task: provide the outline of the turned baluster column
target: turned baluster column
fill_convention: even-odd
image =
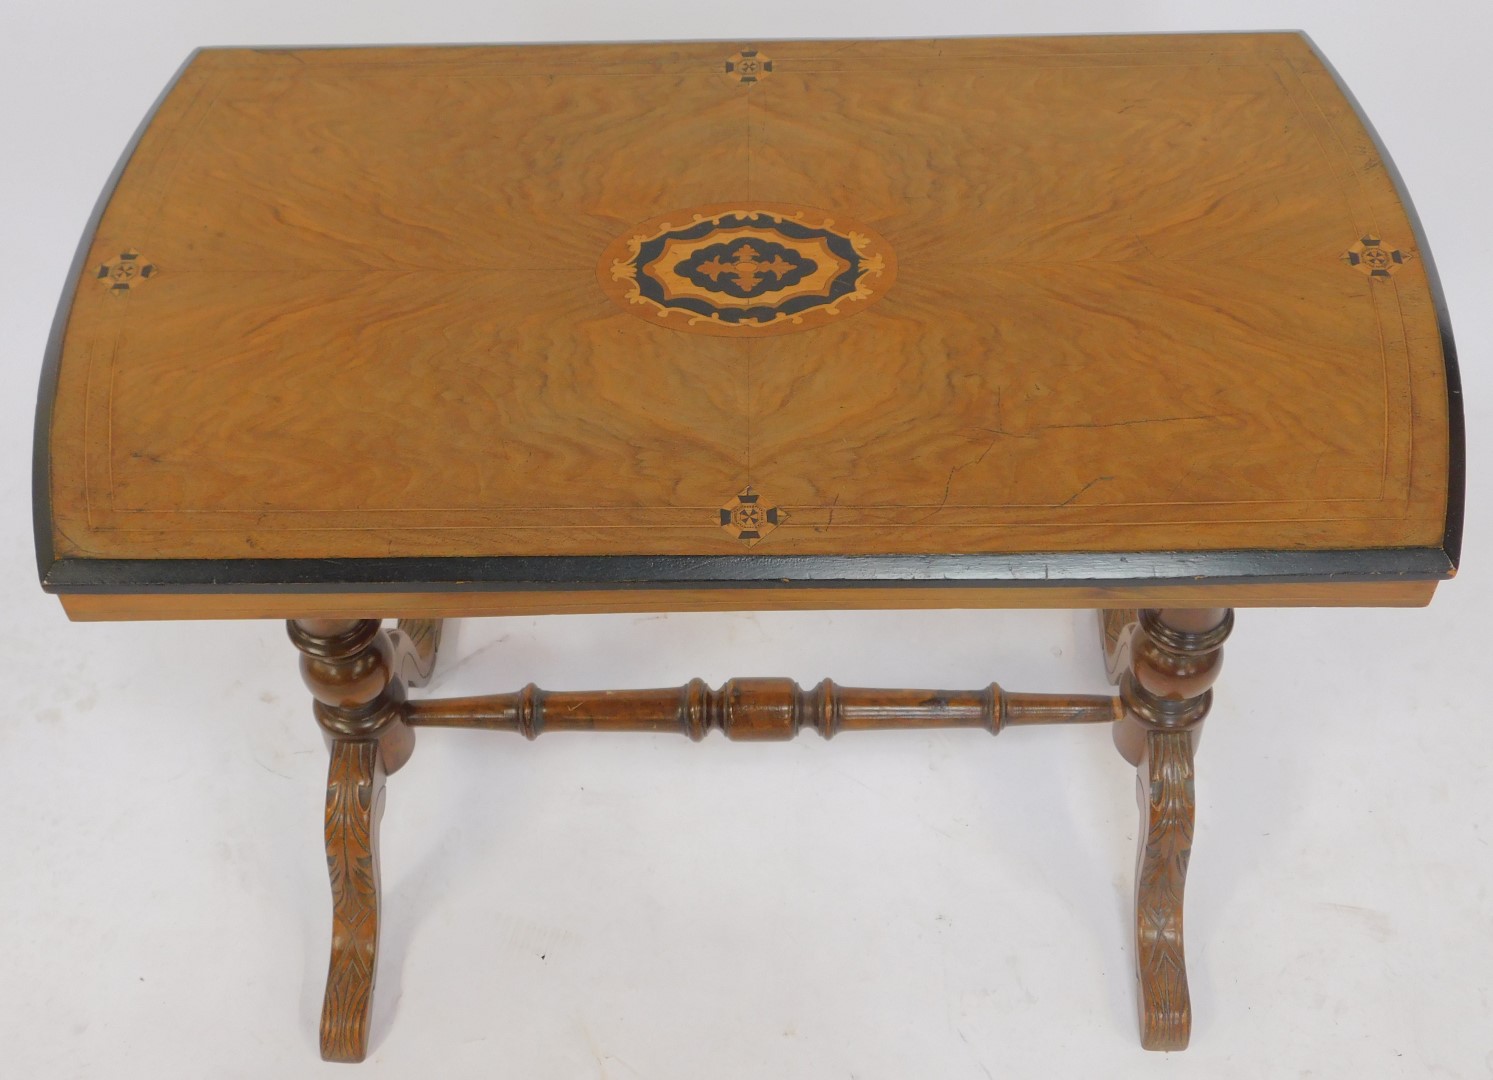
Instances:
[[[379,620],[302,619],[288,623],[289,637],[301,652],[300,671],[315,700],[313,710],[331,749],[325,816],[325,843],[333,900],[333,926],[330,963],[320,1026],[321,1055],[328,1061],[361,1062],[367,1051],[379,929],[378,823],[382,811],[385,776],[401,767],[412,754],[415,733],[402,720],[403,681],[394,674],[404,659],[391,636],[381,631]]]
[[[1222,646],[1233,626],[1233,612],[1228,609],[1141,609],[1128,642],[1129,664],[1120,676],[1120,695],[1127,715],[1115,727],[1115,742],[1127,759],[1136,764],[1141,822],[1136,883],[1136,955],[1142,1044],[1149,1050],[1181,1050],[1187,1046],[1192,1022],[1183,943],[1183,899],[1195,819],[1194,747],[1212,700],[1212,687],[1222,663]]]

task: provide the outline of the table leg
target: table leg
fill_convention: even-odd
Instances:
[[[828,736],[843,726],[986,726],[997,732],[1005,723],[1065,722],[1124,714],[1114,725],[1116,744],[1138,768],[1138,792],[1142,815],[1136,884],[1136,949],[1142,1043],[1147,1049],[1185,1049],[1192,1025],[1183,946],[1183,895],[1194,822],[1193,753],[1234,616],[1229,609],[1117,609],[1100,613],[1107,669],[1120,686],[1119,699],[1010,695],[993,686],[975,695],[941,691],[849,690],[826,683],[807,695],[788,680],[736,680],[718,693],[696,684],[668,691],[550,694],[531,687],[518,694],[406,704],[404,687],[424,684],[433,670],[442,630],[439,620],[405,620],[386,633],[377,620],[302,619],[289,622],[289,635],[301,652],[302,676],[315,698],[314,713],[331,747],[325,834],[334,911],[331,958],[321,1026],[322,1057],[334,1061],[361,1061],[367,1053],[377,950],[379,909],[378,829],[385,777],[406,763],[415,744],[413,726],[474,726],[537,732],[544,726],[599,730],[685,730],[699,738],[711,724],[735,733],[738,711],[755,718],[765,708],[776,718],[769,734],[743,729],[738,737],[789,737],[806,721]],[[552,725],[540,724],[541,708],[569,701]]]
[[[1145,609],[1138,612],[1128,638],[1128,666],[1118,678],[1126,716],[1115,725],[1115,740],[1122,753],[1137,766],[1137,792],[1141,813],[1136,882],[1136,963],[1142,1045],[1151,1050],[1182,1050],[1189,1044],[1191,1009],[1185,966],[1183,931],[1184,886],[1191,850],[1195,815],[1194,747],[1212,700],[1211,688],[1222,663],[1222,646],[1233,625],[1233,612],[1227,609]],[[1110,623],[1105,622],[1107,659]]]
[[[328,779],[325,824],[326,857],[333,899],[333,919],[331,953],[320,1024],[321,1054],[328,1061],[357,1062],[366,1057],[379,936],[380,876],[378,849],[378,828],[383,808],[385,770],[377,741],[342,739],[333,742]]]
[[[383,807],[384,778],[407,762],[413,750],[414,733],[403,718],[404,672],[423,682],[433,669],[440,633],[439,621],[404,624],[390,634],[381,630],[378,620],[303,619],[288,623],[290,638],[301,652],[301,673],[315,700],[313,710],[331,749],[325,820],[325,842],[333,902],[331,955],[320,1029],[321,1055],[328,1061],[357,1062],[366,1057],[376,967],[380,901],[379,893],[378,826]]]
[[[1129,666],[1131,643],[1139,615],[1139,610],[1132,608],[1098,609],[1106,673],[1111,684],[1118,685]]]
[[[405,685],[411,687],[424,687],[432,677],[442,636],[443,619],[400,619],[393,631],[387,631],[396,648],[396,670]]]

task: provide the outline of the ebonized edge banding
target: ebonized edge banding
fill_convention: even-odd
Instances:
[[[482,558],[167,560],[63,559],[48,567],[41,583],[50,592],[204,593],[482,591],[742,587],[1023,587],[1313,583],[1443,579],[1456,570],[1441,548],[1298,551],[1243,550],[1176,552],[913,555],[510,556]]]

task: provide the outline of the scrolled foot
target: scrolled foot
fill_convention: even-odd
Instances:
[[[1190,1037],[1191,1009],[1184,955],[1183,918],[1184,889],[1194,830],[1195,800],[1192,735],[1187,731],[1147,731],[1136,784],[1143,825],[1139,848],[1136,883],[1137,967],[1141,1037],[1144,1049],[1166,1051],[1186,1049]]]
[[[333,902],[333,923],[330,962],[320,1025],[321,1054],[327,1061],[358,1062],[366,1057],[376,967],[380,914],[378,832],[386,776],[406,763],[414,747],[414,733],[403,720],[403,685],[395,671],[410,637],[404,630],[382,633],[378,620],[300,619],[289,622],[289,636],[301,653],[301,674],[314,699],[313,711],[331,750],[324,824],[325,849]],[[430,642],[427,656],[433,661],[434,641]]]
[[[333,902],[333,927],[329,968],[320,1024],[320,1046],[322,1059],[335,1062],[360,1062],[366,1057],[377,960],[380,895],[378,847],[378,824],[382,813],[385,773],[378,743],[373,740],[339,740],[333,743],[328,779],[325,824],[325,845]]]
[[[1233,626],[1233,613],[1226,609],[1146,609],[1139,612],[1127,642],[1128,668],[1120,678],[1120,695],[1127,715],[1114,726],[1115,742],[1127,759],[1136,763],[1141,822],[1136,879],[1136,969],[1142,1046],[1150,1050],[1182,1050],[1188,1045],[1192,1018],[1184,954],[1183,903],[1195,821],[1194,750],[1212,700],[1211,688],[1220,670],[1223,645]]]

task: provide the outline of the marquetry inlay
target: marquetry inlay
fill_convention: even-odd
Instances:
[[[1275,572],[1274,556],[1384,560],[1394,551],[1438,552],[1451,519],[1452,395],[1426,253],[1373,140],[1308,42],[1289,34],[873,42],[743,41],[648,45],[202,51],[191,63],[134,150],[88,243],[51,355],[47,470],[38,513],[60,563],[108,576],[117,561],[181,562],[211,580],[214,563],[279,560],[729,557],[1030,558],[1046,589],[1067,561],[1087,575],[1100,553],[1158,553],[1121,566],[1149,591],[1174,553],[1264,552],[1247,574]],[[753,539],[719,513],[747,484],[778,508],[778,527]],[[1297,601],[1390,589],[1390,585],[1293,577]],[[1423,603],[1429,588],[1406,576],[1404,598]],[[72,610],[106,600],[77,591]]]
[[[1366,235],[1352,245],[1340,258],[1348,264],[1371,278],[1380,279],[1389,277],[1413,256],[1408,253],[1386,244],[1376,236]]]
[[[156,273],[157,268],[146,260],[137,250],[129,249],[120,253],[117,257],[99,265],[96,271],[96,279],[113,293],[125,293],[145,282]]]
[[[719,521],[722,528],[735,539],[743,541],[749,546],[754,546],[786,520],[787,515],[775,505],[766,500],[751,487],[747,486],[719,510]]]
[[[807,207],[757,204],[680,211],[646,222],[628,231],[605,250],[599,269],[603,289],[625,309],[667,328],[728,336],[805,330],[860,311],[886,294],[896,273],[890,247],[869,228],[839,215]]]
[[[770,57],[756,49],[743,49],[727,59],[724,66],[725,73],[732,82],[749,87],[767,78],[773,72],[773,62]]]

